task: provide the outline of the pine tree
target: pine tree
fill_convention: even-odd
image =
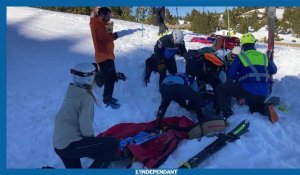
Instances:
[[[291,26],[294,33],[298,36],[300,36],[300,18],[299,20],[300,14],[300,7],[297,7],[293,8],[293,13],[291,19],[292,26],[291,24]]]
[[[170,24],[174,25],[174,21],[173,17],[170,12],[168,8],[166,8],[165,11],[165,22]]]
[[[248,24],[247,19],[248,21],[247,17],[240,17],[239,20],[239,24],[237,28],[237,31],[240,33],[247,33],[248,31]]]
[[[191,21],[191,17],[190,13],[187,13],[185,17],[184,18],[185,21],[189,21],[190,22]]]
[[[147,7],[138,7],[136,10],[135,16],[136,22],[145,22],[146,8]]]
[[[123,11],[122,13],[122,8],[120,7],[110,7],[110,8],[112,12],[113,18],[118,19],[120,19],[122,15]]]
[[[148,14],[145,20],[145,23],[148,24],[154,24],[155,22],[155,16],[153,10],[153,8],[152,7],[148,7],[146,10],[146,14]]]
[[[131,15],[132,11],[132,7],[121,7],[122,11],[121,18],[119,19],[130,21],[134,21],[134,17]]]

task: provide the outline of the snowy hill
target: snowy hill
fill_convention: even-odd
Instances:
[[[276,41],[276,43],[282,43],[280,44],[290,45],[299,44],[300,42],[300,38],[294,37],[293,34],[278,34],[279,38],[283,39],[280,41]],[[252,32],[252,33],[256,38],[259,41],[263,41],[263,40],[268,38],[268,33],[267,26],[265,26],[263,27],[257,31]],[[242,15],[243,17],[248,16],[249,16],[255,12],[256,11],[258,15],[259,18],[261,18],[265,12],[265,8],[259,8],[261,9],[257,9],[246,12],[243,14]],[[276,15],[277,19],[281,20],[283,18],[284,8],[276,8]],[[228,33],[228,30],[221,30],[216,32],[214,34],[223,35]],[[234,35],[240,38],[242,35],[241,33],[237,33]],[[220,20],[224,20],[223,19],[221,14]]]
[[[262,8],[253,10],[247,12],[242,15],[243,17],[248,16],[249,16],[255,12],[256,11],[258,15],[259,18],[263,17],[263,15],[265,12],[265,8]],[[283,18],[284,8],[276,8],[276,15],[277,19],[281,20]]]
[[[93,46],[89,26],[89,16],[60,13],[25,7],[7,7],[7,14],[7,157],[7,168],[39,168],[45,165],[63,168],[63,164],[54,151],[52,145],[52,139],[55,116],[59,109],[71,79],[69,71],[75,64],[82,62],[93,62]],[[298,48],[278,46],[275,49],[275,62],[278,67],[278,73],[274,76],[275,82],[272,95],[280,96],[290,109],[287,113],[278,111],[280,121],[272,125],[267,118],[257,113],[250,114],[246,106],[234,106],[235,115],[229,118],[229,130],[245,118],[250,121],[250,131],[239,140],[229,145],[199,166],[199,168],[300,168],[300,134],[299,130],[300,116],[300,103],[299,99],[300,79],[300,52]],[[157,39],[158,28],[150,25],[144,25],[143,34],[141,24],[112,19],[115,25],[114,32],[130,29],[134,32],[115,41],[116,69],[126,74],[129,80],[118,82],[115,87],[114,96],[120,99],[121,108],[116,110],[104,106],[101,102],[103,89],[95,88],[94,92],[99,101],[99,105],[95,107],[95,135],[116,124],[124,122],[145,122],[153,120],[160,103],[160,95],[158,91],[158,74],[152,75],[149,86],[145,87],[143,80],[144,61],[151,55]],[[176,168],[180,164],[212,142],[215,138],[202,138],[201,141],[195,140],[187,140],[180,142],[177,148],[160,168]],[[189,112],[172,103],[165,116],[179,116],[184,115],[194,118]],[[196,49],[207,45],[189,42],[191,37],[196,35],[191,32],[184,31],[187,49]],[[177,57],[178,70],[183,73],[185,64],[183,58]],[[258,51],[266,52],[266,44],[257,43]],[[85,158],[82,164],[86,167],[91,160]],[[142,168],[141,163],[134,163],[133,168]],[[255,35],[259,35],[263,31],[258,31]]]

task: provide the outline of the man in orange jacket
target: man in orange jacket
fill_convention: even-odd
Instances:
[[[112,22],[110,22],[111,17],[112,13],[110,9],[106,7],[102,7],[97,10],[97,15],[91,16],[90,21],[90,25],[95,51],[95,62],[100,66],[101,73],[97,74],[95,78],[96,83],[99,87],[103,85],[103,77],[104,79],[104,83],[103,102],[106,106],[110,106],[115,109],[120,107],[118,100],[112,97],[115,82],[120,79],[125,81],[126,77],[123,73],[117,73],[115,67],[114,61],[115,57],[114,52],[114,42],[118,37],[118,33],[113,33],[112,28]]]

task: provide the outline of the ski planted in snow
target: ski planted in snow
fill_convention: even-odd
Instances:
[[[226,134],[221,133],[219,134],[217,139],[206,147],[201,151],[184,163],[178,168],[189,168],[187,169],[195,168],[201,163],[211,156],[212,155],[220,150],[227,145],[228,142],[232,142],[238,139],[239,139],[240,136],[247,132],[250,124],[248,120],[243,120],[242,122],[238,124],[235,128],[228,133]]]
[[[269,59],[273,61],[274,51],[274,45],[275,29],[276,13],[276,7],[269,7],[268,10],[268,48],[267,55]],[[272,91],[273,78],[271,74],[271,79],[270,94]]]
[[[274,46],[275,29],[276,12],[276,7],[269,7],[268,10],[268,57],[272,60],[273,60]]]

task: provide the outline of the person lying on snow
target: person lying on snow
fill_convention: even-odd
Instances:
[[[110,164],[116,152],[120,142],[115,137],[94,137],[93,125],[94,113],[94,106],[95,98],[92,92],[92,87],[95,75],[99,69],[97,63],[80,63],[70,70],[73,75],[73,83],[70,83],[63,103],[55,119],[55,124],[53,140],[53,144],[55,152],[60,158],[66,168],[82,168],[80,158],[87,157],[94,159],[94,161],[89,168],[107,168]]]
[[[177,67],[175,57],[176,54],[183,56],[187,51],[185,45],[183,32],[179,29],[175,29],[171,34],[161,37],[157,42],[154,48],[154,53],[151,57],[146,60],[145,65],[146,63],[144,82],[145,80],[146,86],[149,82],[149,81],[152,71],[157,72],[160,74],[159,82],[160,84],[166,75],[166,71],[167,71],[171,74],[177,73]]]
[[[230,117],[233,113],[231,106],[231,97],[241,97],[246,99],[251,113],[258,112],[264,115],[268,114],[267,108],[267,104],[264,103],[265,99],[269,96],[271,83],[270,74],[274,74],[277,72],[277,68],[272,60],[268,59],[267,55],[255,50],[255,46],[256,40],[254,36],[250,33],[242,34],[241,42],[242,46],[242,52],[235,57],[228,71],[228,80],[223,84],[217,88],[217,93],[219,104],[221,109],[222,115],[226,118]]]
[[[203,125],[209,128],[209,125],[218,126],[213,129],[209,129],[205,131],[205,135],[209,135],[214,133],[223,132],[225,128],[225,124],[224,120],[219,118],[219,116],[214,115],[208,111],[205,116],[203,112],[208,105],[208,103],[212,101],[213,97],[208,98],[207,94],[202,93],[198,91],[198,87],[197,83],[193,77],[185,74],[176,73],[178,74],[169,75],[165,77],[160,86],[160,91],[162,99],[157,114],[157,127],[163,127],[161,122],[171,102],[174,101],[184,108],[188,110],[193,110],[197,113],[198,125],[196,125],[201,127]],[[188,100],[189,104],[186,103],[186,100]]]
[[[185,72],[186,74],[196,78],[197,82],[201,82],[201,86],[205,91],[206,87],[206,84],[208,84],[212,87],[214,96],[214,109],[218,114],[219,108],[217,98],[215,94],[216,94],[216,90],[218,86],[224,82],[225,82],[226,78],[226,67],[224,62],[215,54],[215,50],[213,48],[209,47],[205,47],[200,49],[194,50],[188,50],[188,51],[184,56],[186,63],[186,68]]]

